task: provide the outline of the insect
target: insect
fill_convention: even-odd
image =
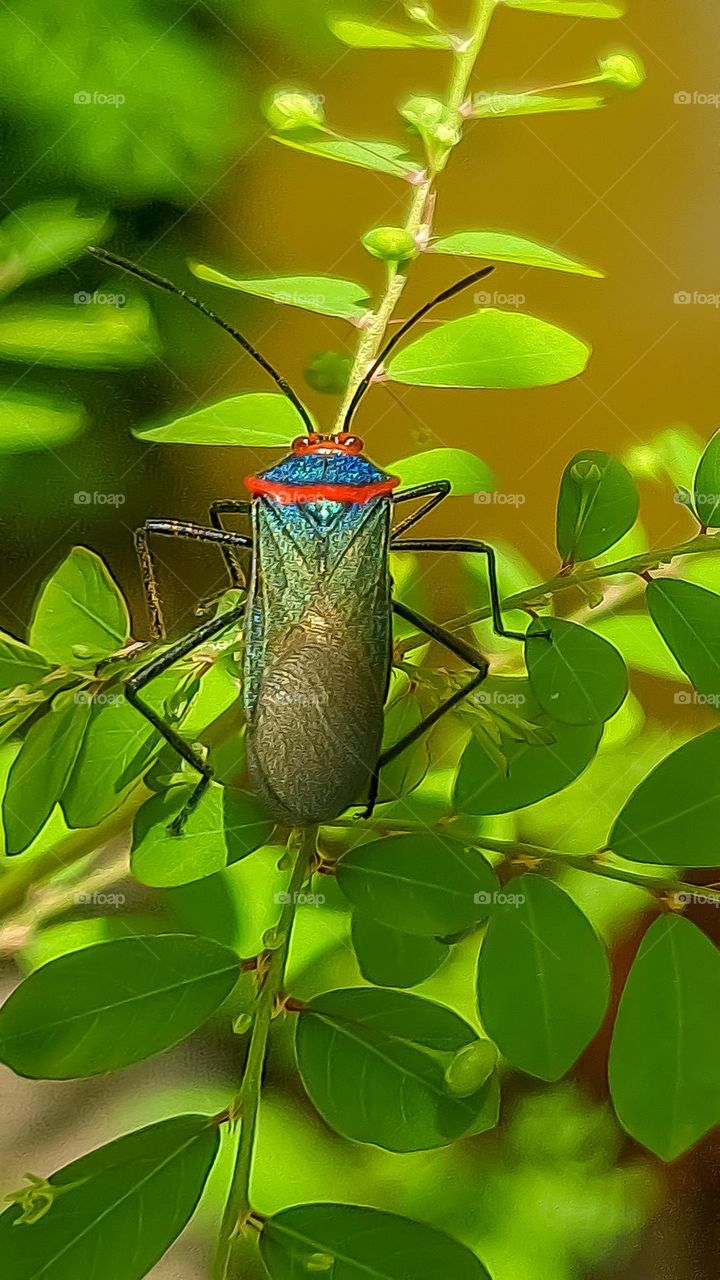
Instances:
[[[340,434],[319,435],[305,407],[288,384],[243,336],[196,299],[165,279],[98,248],[90,250],[97,258],[180,296],[228,332],[268,372],[302,417],[308,433],[295,441],[288,457],[246,480],[251,499],[226,499],[212,503],[209,527],[172,519],[151,519],[135,534],[153,638],[164,641],[166,634],[152,543],[159,535],[214,544],[222,549],[233,585],[240,585],[238,551],[251,553],[249,587],[245,603],[201,624],[126,680],[126,697],[199,774],[199,782],[169,829],[178,835],[213,778],[211,765],[140,696],[149,683],[195,649],[243,620],[243,681],[249,774],[260,798],[276,820],[295,827],[332,820],[351,806],[364,802],[367,817],[376,803],[381,770],[477,688],[487,674],[488,661],[479,650],[393,597],[389,552],[476,552],[487,559],[493,623],[498,634],[524,640],[503,626],[494,551],[477,539],[418,538],[405,536],[451,492],[445,479],[405,488],[366,457],[362,440],[349,431],[356,410],[389,353],[426,313],[491,272],[492,266],[473,273],[426,304],[399,329],[358,385]],[[469,665],[473,676],[390,749],[382,751],[384,709],[391,675],[393,614],[403,619]],[[225,529],[222,516],[249,515],[250,535]],[[401,508],[414,499],[422,504],[403,517]]]

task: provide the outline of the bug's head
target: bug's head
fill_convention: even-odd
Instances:
[[[362,453],[364,449],[364,443],[360,437],[346,432],[342,432],[332,435],[325,435],[314,433],[295,439],[292,446],[292,452],[296,455],[304,455],[318,453],[337,453],[347,455],[357,455]]]

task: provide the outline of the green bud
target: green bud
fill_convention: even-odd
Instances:
[[[631,89],[639,87],[645,80],[645,69],[641,60],[636,54],[615,54],[598,60],[601,73],[607,81],[619,87]]]
[[[280,91],[273,96],[265,110],[266,119],[271,126],[281,132],[290,132],[310,128],[319,128],[324,124],[325,116],[320,97],[298,91]]]
[[[271,951],[279,950],[284,944],[287,936],[285,931],[275,927],[272,927],[265,932],[263,936],[263,944],[266,950]]]
[[[601,472],[596,463],[591,460],[586,459],[576,462],[571,469],[571,476],[574,481],[584,488],[593,489],[600,483],[602,477]]]
[[[232,1027],[233,1033],[239,1036],[243,1036],[249,1031],[253,1024],[254,1019],[252,1013],[246,1012],[236,1016],[232,1023]]]
[[[418,3],[406,2],[404,7],[407,15],[410,20],[423,25],[434,25],[436,20],[434,12],[431,6],[427,3]]]
[[[347,387],[352,366],[352,359],[344,354],[334,351],[327,351],[314,357],[305,370],[305,380],[313,390],[330,395],[340,395],[344,393]]]
[[[435,128],[441,123],[446,112],[445,104],[441,100],[431,97],[424,97],[416,96],[409,98],[400,109],[400,114],[404,119],[421,133],[426,133]]]
[[[496,1046],[490,1041],[482,1040],[467,1046],[455,1055],[445,1071],[445,1084],[448,1092],[457,1097],[466,1097],[476,1092],[486,1083],[497,1065],[498,1053]]]
[[[20,1207],[22,1211],[21,1215],[15,1220],[16,1225],[24,1224],[31,1225],[41,1220],[51,1208],[60,1190],[52,1185],[45,1179],[32,1174],[25,1174],[28,1185],[6,1196],[5,1200]]]
[[[408,261],[417,255],[417,246],[413,237],[404,228],[382,227],[368,232],[363,238],[362,243],[366,250],[373,256],[387,262],[400,263]]]
[[[317,1274],[326,1274],[332,1271],[334,1267],[335,1259],[333,1255],[318,1252],[307,1256],[304,1261],[304,1271]]]

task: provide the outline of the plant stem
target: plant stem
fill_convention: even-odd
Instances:
[[[231,1183],[221,1225],[213,1275],[215,1280],[227,1280],[235,1237],[251,1214],[250,1185],[254,1148],[259,1114],[264,1066],[270,1029],[277,999],[282,990],[296,909],[297,896],[309,873],[311,859],[315,851],[317,828],[312,827],[299,830],[296,857],[281,917],[277,927],[278,947],[269,953],[269,962],[257,998],[255,1015],[249,1049],[240,1089],[232,1110],[240,1118],[240,1131]]]
[[[503,610],[520,609],[537,606],[546,602],[546,598],[562,591],[594,581],[622,574],[640,574],[647,570],[657,569],[659,565],[668,563],[678,557],[720,551],[720,534],[701,534],[688,541],[665,548],[650,550],[605,566],[588,565],[579,567],[569,572],[561,572],[545,582],[522,590],[504,599],[502,603]],[[446,626],[456,630],[491,617],[490,606],[469,612]]]
[[[506,865],[527,860],[541,862],[549,861],[587,873],[633,885],[661,898],[676,895],[700,896],[712,904],[720,906],[720,890],[679,880],[675,875],[656,876],[612,862],[612,851],[596,851],[585,854],[575,854],[520,841],[511,841],[488,838],[469,828],[463,828],[462,820],[452,819],[428,828],[427,824],[399,819],[377,819],[373,828],[380,833],[436,832],[439,836],[450,835],[468,845],[499,854]],[[328,825],[334,828],[356,829],[355,820],[340,820]]]
[[[335,427],[336,432],[341,431],[349,405],[368,367],[378,354],[389,323],[403,294],[407,277],[407,267],[391,267],[384,295],[368,327],[363,330],[356,352],[345,396],[339,409]],[[472,24],[472,34],[464,48],[454,54],[453,71],[444,104],[450,113],[458,113],[466,98],[473,71],[487,33],[497,0],[476,0]],[[415,189],[404,228],[415,239],[426,224],[436,179],[445,165],[449,153],[439,148],[429,160],[424,179]]]
[[[80,829],[70,832],[50,848],[40,850],[36,854],[22,855],[0,875],[0,920],[5,919],[23,906],[29,894],[34,887],[45,882],[61,871],[98,850],[112,839],[126,831],[136,811],[148,793],[142,788],[134,788],[132,793],[119,808],[96,827]]]

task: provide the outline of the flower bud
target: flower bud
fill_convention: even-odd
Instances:
[[[598,60],[601,73],[608,82],[622,88],[632,89],[640,86],[645,81],[645,69],[641,60],[636,54],[614,54]]]
[[[449,1093],[456,1097],[466,1097],[476,1092],[485,1084],[497,1065],[498,1055],[496,1046],[489,1040],[481,1040],[468,1045],[457,1053],[450,1062],[445,1073],[445,1084]]]
[[[291,132],[303,129],[320,127],[324,124],[325,116],[319,97],[298,91],[280,91],[275,94],[266,107],[265,114],[269,124],[274,128],[282,132]]]
[[[404,228],[382,227],[368,232],[363,238],[363,246],[373,256],[387,262],[396,263],[406,262],[417,255],[417,248],[414,238]]]
[[[582,459],[574,464],[571,469],[571,477],[576,483],[585,488],[593,489],[599,484],[602,477],[600,469],[594,461],[587,459]]]
[[[314,357],[305,370],[305,380],[313,390],[330,395],[340,395],[344,393],[348,384],[352,362],[351,358],[339,352],[333,351],[327,351]]]

